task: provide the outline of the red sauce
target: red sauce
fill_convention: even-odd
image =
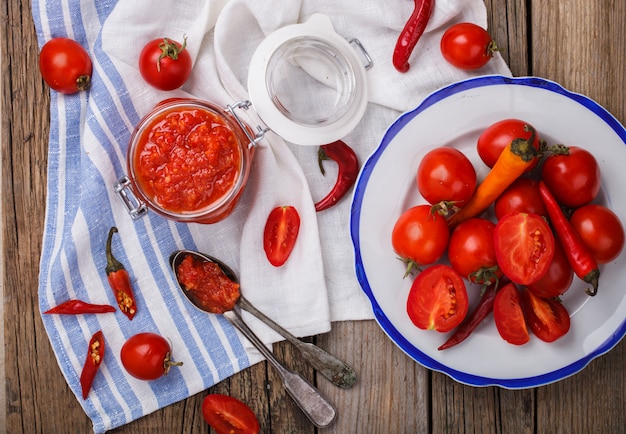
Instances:
[[[187,255],[178,266],[176,274],[179,281],[192,300],[204,310],[214,313],[223,313],[233,309],[240,296],[240,285],[228,278],[216,262],[206,261],[197,258],[192,255]]]
[[[198,108],[180,108],[162,113],[150,122],[139,138],[135,155],[136,178],[145,194],[163,209],[177,213],[186,213],[199,211],[215,203],[231,191],[240,175],[242,156],[235,134],[220,117],[210,111]]]

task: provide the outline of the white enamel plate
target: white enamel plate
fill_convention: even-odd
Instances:
[[[582,147],[592,152],[601,167],[602,189],[597,201],[609,207],[626,223],[626,169],[626,130],[609,112],[587,97],[569,92],[556,83],[537,78],[511,78],[499,76],[486,76],[455,83],[432,94],[413,110],[402,115],[389,127],[379,146],[364,165],[355,190],[352,208],[351,233],[355,250],[357,278],[370,301],[377,321],[390,338],[407,354],[425,367],[445,373],[461,383],[477,386],[495,385],[513,389],[528,388],[555,382],[579,372],[593,359],[607,352],[621,340],[626,332],[626,253],[622,253],[615,261],[601,266],[600,289],[594,298],[584,293],[585,283],[576,278],[562,299],[571,316],[571,328],[567,335],[553,343],[546,343],[533,336],[528,344],[519,347],[507,343],[499,337],[491,315],[461,344],[443,351],[436,350],[449,335],[417,329],[407,316],[405,304],[413,278],[403,279],[404,266],[391,247],[391,234],[394,223],[404,210],[423,201],[416,189],[415,176],[421,157],[434,147],[449,146],[462,150],[473,161],[480,181],[488,171],[474,150],[480,133],[492,123],[507,118],[519,118],[531,123],[548,143]],[[478,298],[478,287],[468,286],[472,309]]]

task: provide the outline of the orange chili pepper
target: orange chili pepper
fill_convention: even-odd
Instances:
[[[109,232],[106,247],[107,266],[106,267],[107,279],[113,291],[120,310],[131,320],[132,320],[137,310],[136,304],[129,275],[123,264],[118,261],[112,254],[111,245],[112,237],[114,233],[118,232],[117,227],[112,227]]]

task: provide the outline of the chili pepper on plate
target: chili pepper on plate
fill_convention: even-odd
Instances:
[[[83,399],[86,399],[91,388],[95,377],[104,357],[105,345],[102,331],[100,330],[93,335],[89,342],[86,359],[81,373],[80,380],[82,391],[82,395]]]
[[[116,311],[115,307],[108,305],[102,305],[89,303],[78,299],[72,299],[55,306],[44,312],[44,314],[94,314],[115,312]]]
[[[330,192],[323,198],[315,204],[315,208],[318,212],[329,208],[335,204],[346,194],[356,181],[359,170],[359,166],[358,159],[354,150],[343,141],[339,140],[328,144],[320,146],[318,152],[318,161],[321,172],[325,176],[325,171],[323,165],[323,160],[334,160],[338,165],[338,174],[336,182]]]
[[[106,244],[106,253],[107,261],[106,272],[108,281],[115,295],[116,300],[121,311],[131,320],[132,320],[137,310],[136,304],[129,275],[123,264],[116,259],[112,253],[111,243],[113,234],[118,232],[117,227],[111,227]]]
[[[409,59],[413,51],[424,31],[427,25],[434,7],[434,0],[415,0],[415,6],[413,11],[406,23],[398,38],[393,54],[393,66],[400,72],[407,72],[409,69]]]

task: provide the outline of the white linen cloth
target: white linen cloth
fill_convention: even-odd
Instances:
[[[131,274],[139,311],[132,322],[122,314],[63,316],[41,315],[63,375],[98,432],[109,430],[205,389],[261,359],[221,316],[197,312],[178,292],[167,260],[171,252],[181,248],[195,249],[221,258],[239,272],[244,296],[299,337],[328,332],[332,321],[372,319],[371,307],[356,281],[349,227],[350,201],[348,197],[330,209],[316,214],[312,205],[332,187],[337,170],[329,163],[325,178],[319,172],[316,147],[300,147],[284,141],[271,132],[259,145],[248,186],[233,215],[212,226],[171,222],[153,213],[133,222],[113,191],[113,183],[125,173],[128,138],[141,118],[162,99],[184,96],[205,99],[222,106],[247,98],[246,84],[250,57],[265,36],[286,25],[305,21],[314,13],[327,14],[340,36],[359,39],[375,62],[367,74],[370,102],[361,123],[343,139],[355,149],[362,164],[379,143],[387,127],[403,112],[417,106],[428,94],[449,83],[475,75],[511,73],[498,53],[484,68],[469,73],[455,69],[442,60],[438,43],[445,29],[456,22],[469,21],[487,27],[483,0],[438,0],[427,28],[410,59],[411,69],[405,75],[395,71],[390,60],[399,32],[414,8],[412,1],[284,0],[268,2],[249,0],[166,1],[162,0],[104,1],[94,0],[32,1],[32,9],[40,46],[53,37],[68,36],[86,47],[94,64],[91,91],[66,96],[51,92],[51,121],[48,167],[48,193],[39,290],[41,312],[70,298],[115,305],[115,300],[106,280],[104,246],[108,229],[115,224],[119,229],[113,240],[113,252]],[[190,80],[179,90],[161,93],[144,82],[137,68],[138,54],[147,40],[166,37],[181,41],[185,35],[194,66]],[[127,375],[119,359],[120,347],[131,335],[146,331],[159,333],[173,342],[173,357],[185,364],[159,380],[144,382]],[[263,227],[270,210],[279,205],[295,205],[301,217],[301,231],[294,251],[283,268],[269,265],[262,248]],[[81,397],[79,379],[89,339],[98,329],[103,331],[107,347],[103,363],[86,400]],[[244,318],[268,345],[280,337],[249,316]]]

